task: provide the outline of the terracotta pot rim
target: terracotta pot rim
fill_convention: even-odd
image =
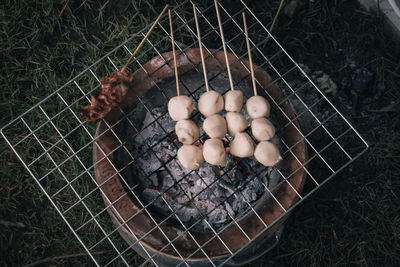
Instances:
[[[93,159],[96,179],[103,192],[102,196],[107,206],[112,202],[113,204],[109,211],[116,215],[120,223],[126,223],[123,228],[136,239],[147,235],[140,241],[151,249],[158,251],[169,243],[165,235],[171,240],[178,236],[181,232],[178,228],[172,227],[159,226],[163,234],[156,226],[149,216],[144,212],[140,211],[141,207],[139,203],[129,196],[115,169],[118,164],[114,150],[120,144],[113,133],[118,133],[119,123],[110,130],[103,121],[98,123],[96,133],[96,140],[93,147]],[[281,137],[289,147],[294,146],[283,161],[283,168],[294,174],[273,191],[280,203],[277,203],[271,198],[259,201],[257,210],[263,222],[254,214],[248,214],[239,221],[241,228],[252,238],[265,229],[265,225],[275,224],[259,236],[254,242],[272,233],[286,220],[287,216],[280,206],[281,204],[286,210],[296,202],[298,197],[293,188],[300,193],[305,181],[306,173],[303,166],[307,160],[307,151],[302,135],[298,130],[300,126],[293,111],[288,103],[284,102],[279,106],[283,113],[277,116],[284,122],[288,121],[284,114],[292,121],[287,130]],[[153,80],[157,83],[174,75],[171,69],[166,63],[172,58],[172,52],[167,52],[150,60],[134,73],[134,82],[126,97],[121,105],[122,109],[127,109],[134,103],[137,96],[143,94],[154,85]],[[202,248],[209,257],[219,257],[230,253],[212,231],[210,234],[193,234],[197,242],[193,242],[190,237],[182,236],[173,242],[174,246],[179,249],[180,254],[186,257],[200,245],[209,242]],[[249,241],[234,223],[218,235],[229,247],[233,253]],[[189,49],[177,56],[178,70],[180,74],[194,70],[193,64],[201,70],[199,49]],[[272,79],[265,71],[255,66],[255,75],[257,80],[268,93],[268,98],[273,98],[277,103],[281,103],[284,97],[276,84],[272,84]],[[250,79],[250,75],[242,64],[249,66],[248,60],[244,59],[239,60],[232,53],[228,55],[231,65],[232,76],[237,79]],[[224,62],[223,51],[211,50],[212,54],[206,53],[209,58],[206,62],[208,71],[222,71],[220,62]],[[118,109],[114,109],[105,119],[108,125],[114,125],[123,115]],[[173,247],[169,245],[161,252],[172,257],[178,257]],[[202,253],[195,253],[192,258],[201,258]],[[272,112],[279,112],[276,106],[272,105]],[[147,78],[147,73],[151,73],[152,79]],[[274,221],[281,216],[278,222]]]

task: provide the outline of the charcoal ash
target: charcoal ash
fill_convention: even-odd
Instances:
[[[141,195],[142,198],[145,203],[152,203],[153,207],[156,207],[155,211],[165,216],[169,216],[171,214],[171,210],[176,211],[176,215],[180,220],[184,222],[188,225],[195,223],[196,221],[201,215],[197,209],[189,206],[183,205],[179,203],[167,194],[161,195],[160,191],[154,189],[146,188]]]
[[[178,217],[185,227],[192,227],[193,231],[202,232],[211,230],[209,224],[216,230],[244,212],[264,194],[266,186],[274,186],[279,179],[279,175],[271,175],[271,169],[277,168],[266,168],[256,161],[253,157],[241,159],[233,157],[228,153],[226,166],[220,167],[205,163],[197,172],[184,169],[175,157],[179,144],[167,137],[163,139],[149,151],[145,152],[138,150],[141,154],[131,168],[135,174],[142,172],[146,175],[137,176],[140,181],[141,196],[146,204],[151,203],[152,209],[164,216],[170,216],[171,213],[176,212],[171,218],[172,222]],[[157,139],[156,125],[152,130],[154,123],[148,126],[147,136],[141,135],[136,141],[136,149],[143,147],[143,137],[147,140]],[[273,176],[274,182],[270,183]],[[276,138],[275,143],[280,139]],[[228,144],[228,140],[224,141]]]
[[[129,114],[120,133],[122,141],[126,140],[125,146],[131,153],[135,160],[129,167],[124,175],[132,188],[136,188],[135,192],[150,209],[161,218],[170,217],[169,222],[176,227],[191,227],[191,231],[200,232],[211,232],[210,226],[215,230],[219,229],[247,211],[250,205],[255,205],[259,199],[267,194],[266,187],[273,188],[281,178],[276,168],[266,168],[256,161],[254,157],[242,159],[236,158],[227,153],[227,164],[222,167],[211,165],[205,162],[198,171],[190,171],[182,167],[176,157],[177,151],[181,145],[174,134],[175,121],[171,120],[168,114],[166,104],[155,100],[163,97],[158,90],[151,90],[141,100],[148,106],[144,110],[143,105],[136,105]],[[202,75],[185,74],[180,81],[193,87],[185,88],[197,99],[204,90],[195,91],[199,83],[190,83],[191,79],[202,80]],[[221,75],[212,80],[213,89],[222,93],[230,88],[226,75]],[[202,136],[196,145],[200,145],[208,138],[204,133],[201,126],[204,119],[199,112],[195,112],[191,118],[199,127]],[[251,96],[253,90],[246,85],[241,85],[241,90],[246,90],[243,94]],[[162,86],[168,90],[175,90],[173,81]],[[223,141],[227,147],[233,138],[227,135]],[[279,138],[275,137],[272,141],[280,148]],[[244,112],[245,116],[250,124],[249,116]],[[124,157],[121,153],[121,161],[124,162]]]

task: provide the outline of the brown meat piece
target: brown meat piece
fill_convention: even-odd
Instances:
[[[86,106],[82,107],[79,112],[83,119],[87,122],[96,122],[100,120],[106,116],[114,107],[118,106],[126,94],[129,88],[133,81],[133,75],[125,71],[123,72],[114,72],[109,75],[101,78],[100,80],[101,88],[96,90],[91,96],[91,105]]]

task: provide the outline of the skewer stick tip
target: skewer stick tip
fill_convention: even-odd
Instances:
[[[220,29],[220,35],[224,52],[225,60],[227,69],[228,77],[231,89],[233,92],[234,88],[233,81],[230,68],[230,63],[228,57],[225,40],[222,26],[221,19],[219,11],[218,4],[217,0],[214,0],[214,4],[215,6],[218,23],[218,25]]]
[[[170,31],[172,47],[173,60],[175,77],[176,84],[177,96],[180,96],[180,92],[179,83],[178,73],[176,59],[175,47],[173,31],[172,18],[170,9],[168,9],[168,15],[169,19]]]
[[[197,16],[197,12],[195,4],[193,2],[193,10],[196,27],[198,43],[199,43],[199,48],[201,59],[202,66],[205,84],[206,89],[207,93],[209,91],[209,87],[207,75],[206,68],[203,51],[203,46],[202,46],[200,29],[198,20]]]
[[[257,96],[257,90],[255,80],[253,65],[252,61],[251,50],[249,41],[247,25],[245,12],[242,12],[244,28],[246,40],[246,45],[247,45],[249,61],[251,78],[253,88],[254,92],[254,95]]]

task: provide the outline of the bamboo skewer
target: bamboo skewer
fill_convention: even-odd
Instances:
[[[197,12],[195,4],[193,2],[193,11],[195,20],[197,35],[199,45],[201,60],[203,71],[204,78],[205,82],[206,91],[208,92],[209,91],[209,87],[207,75],[205,63],[201,38],[200,30],[197,16]]]
[[[250,69],[252,84],[254,92],[254,95],[257,96],[257,90],[255,80],[253,65],[252,61],[251,50],[248,36],[248,32],[246,19],[245,12],[242,12],[243,21],[244,25],[245,34],[246,38],[246,41],[248,52],[249,61]]]
[[[142,40],[125,64],[120,71],[120,72],[124,72],[127,67],[132,60],[135,56],[141,47],[147,39],[150,34],[153,30],[161,18],[164,13],[167,9],[168,8],[168,4],[166,4],[166,5],[151,27]]]
[[[222,42],[225,58],[227,69],[229,81],[231,89],[232,90],[234,90],[233,82],[230,69],[230,66],[227,53],[225,41],[222,25],[220,16],[219,11],[217,0],[214,0],[214,3],[216,11],[218,23],[220,30],[220,34]]]
[[[179,83],[177,67],[176,60],[175,48],[174,39],[173,30],[171,14],[170,10],[168,10],[169,21],[170,27],[170,32],[172,45],[173,61],[174,66],[175,78],[176,82],[177,96],[180,96],[180,92]]]

